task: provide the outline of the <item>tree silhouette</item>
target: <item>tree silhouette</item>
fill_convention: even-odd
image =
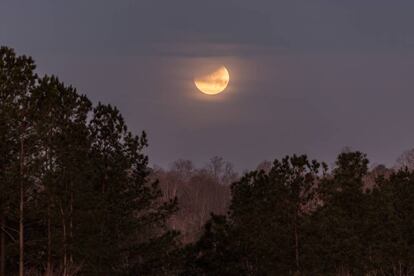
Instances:
[[[146,135],[136,136],[129,132],[121,115],[117,109],[108,105],[99,104],[92,110],[92,105],[86,96],[78,94],[74,88],[66,86],[55,77],[37,77],[33,72],[35,66],[31,58],[16,56],[13,50],[3,47],[0,51],[0,121],[1,135],[0,180],[1,265],[2,275],[18,272],[22,276],[30,269],[43,270],[46,275],[70,275],[78,273],[100,275],[129,274],[141,273],[158,275],[169,267],[173,267],[171,260],[176,257],[177,233],[166,228],[166,221],[176,209],[175,199],[164,201],[158,183],[149,179],[148,159],[143,152],[147,144]],[[163,260],[162,265],[154,264],[155,260]]]

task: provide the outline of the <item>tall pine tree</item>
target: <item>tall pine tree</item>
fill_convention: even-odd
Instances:
[[[2,130],[4,131],[1,136],[2,142],[1,148],[3,155],[1,159],[0,169],[2,189],[9,192],[7,198],[3,198],[1,204],[2,241],[1,258],[1,268],[4,269],[5,264],[6,238],[4,235],[8,233],[9,238],[13,241],[18,240],[19,250],[19,275],[23,276],[25,272],[25,212],[27,205],[28,197],[28,193],[33,187],[33,180],[31,176],[33,161],[35,154],[33,143],[33,132],[32,121],[33,109],[31,101],[31,93],[36,81],[36,76],[34,73],[35,65],[31,58],[24,56],[16,56],[13,50],[5,47],[0,47],[0,117]],[[17,228],[18,238],[15,238],[7,224],[8,219],[13,217],[18,220],[18,231]]]

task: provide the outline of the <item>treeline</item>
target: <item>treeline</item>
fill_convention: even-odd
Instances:
[[[367,181],[373,176],[368,170],[368,160],[365,155],[359,152],[343,152],[338,157],[334,168],[329,172],[325,164],[314,160],[310,160],[305,156],[293,156],[274,161],[269,171],[259,170],[248,173],[232,186],[232,198],[228,215],[224,216],[213,216],[206,225],[204,233],[192,249],[193,257],[188,259],[188,267],[192,267],[192,275],[414,275],[414,173],[405,168],[397,171],[386,170],[377,177],[372,188],[367,188]]]
[[[119,111],[110,105],[94,105],[83,95],[78,94],[74,88],[66,86],[53,76],[37,76],[32,58],[17,55],[10,48],[2,47],[0,51],[0,275],[276,275],[414,275],[414,191],[413,152],[403,155],[396,170],[381,166],[369,171],[367,157],[361,152],[348,150],[339,154],[333,169],[318,160],[310,160],[304,155],[294,155],[261,164],[258,168],[239,177],[228,163],[216,157],[205,167],[197,170],[190,161],[179,160],[170,169],[150,168],[144,150],[147,144],[145,133],[135,137],[128,129]]]

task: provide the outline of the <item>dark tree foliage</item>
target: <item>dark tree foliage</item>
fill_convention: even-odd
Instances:
[[[302,249],[306,241],[303,239],[306,216],[316,205],[315,192],[316,184],[321,175],[319,171],[322,164],[314,160],[310,161],[306,156],[294,156],[275,161],[269,172],[255,171],[247,174],[232,186],[232,200],[228,219],[213,217],[200,241],[195,247],[198,255],[203,257],[199,260],[200,268],[207,274],[211,274],[210,267],[214,268],[217,259],[230,262],[222,266],[236,264],[237,275],[287,275],[301,272],[303,254]],[[234,271],[230,271],[225,275],[232,275]],[[218,257],[222,255],[227,258]]]
[[[128,130],[122,117],[116,108],[99,104],[95,109],[90,125],[91,134],[93,138],[92,153],[94,174],[96,178],[95,192],[99,194],[93,221],[100,235],[93,237],[94,248],[101,248],[100,253],[96,256],[98,272],[103,273],[107,272],[112,263],[117,271],[127,273],[132,272],[137,273],[143,270],[146,274],[157,273],[162,273],[164,268],[160,265],[153,267],[149,265],[156,260],[165,259],[162,264],[168,263],[168,252],[174,248],[176,234],[168,231],[165,227],[166,220],[176,209],[176,201],[161,202],[160,199],[162,195],[157,182],[150,182],[147,178],[149,174],[147,157],[141,152],[147,144],[145,132],[140,137],[132,135]]]
[[[294,156],[280,160],[275,160],[271,169],[267,174],[263,171],[250,173],[232,186],[233,198],[230,208],[230,216],[239,230],[242,234],[241,238],[250,254],[247,258],[246,268],[254,267],[260,272],[286,274],[301,270],[302,231],[305,215],[312,207],[315,185],[321,164],[314,160],[310,162],[306,156]],[[265,239],[259,239],[255,237],[262,237]]]
[[[224,216],[218,216],[213,214],[210,220],[206,223],[204,232],[196,244],[188,246],[185,253],[186,255],[185,263],[186,271],[185,275],[242,275],[246,273],[245,269],[241,261],[243,258],[242,248],[240,245],[238,234],[232,226],[230,221]]]
[[[373,270],[380,270],[385,275],[413,275],[414,268],[414,171],[404,168],[396,172],[386,179],[382,177],[378,179],[378,185],[372,192],[370,196],[370,236],[367,242],[369,245],[369,262]]]
[[[24,274],[24,252],[25,220],[28,214],[25,205],[34,198],[27,196],[34,187],[34,183],[32,175],[34,167],[33,162],[35,155],[35,146],[28,146],[34,143],[35,137],[31,123],[34,113],[33,105],[30,99],[31,92],[36,82],[35,67],[33,60],[25,56],[16,56],[13,50],[6,47],[0,47],[0,118],[1,138],[0,176],[1,200],[0,204],[1,242],[2,247],[0,257],[1,272],[6,271],[6,263],[18,263],[20,276]],[[19,256],[19,261],[15,262],[12,256]]]
[[[37,176],[38,185],[36,210],[39,210],[44,232],[38,240],[42,237],[46,240],[44,252],[47,273],[51,272],[56,265],[57,259],[62,258],[63,273],[67,273],[75,265],[74,260],[77,256],[79,225],[78,220],[84,208],[89,208],[88,203],[91,198],[84,198],[83,195],[92,195],[87,193],[92,175],[89,158],[91,143],[88,127],[86,123],[88,114],[91,109],[91,102],[84,96],[80,95],[71,87],[67,87],[55,77],[46,76],[38,80],[38,84],[34,90],[31,97],[36,109],[35,117],[33,123],[35,129],[38,136],[38,142],[39,154],[36,160],[38,165]]]
[[[367,270],[367,264],[366,260],[367,252],[367,244],[366,244],[369,228],[367,224],[368,214],[367,204],[368,202],[367,196],[364,192],[364,184],[363,179],[366,175],[368,171],[368,161],[365,155],[359,152],[346,152],[339,155],[331,175],[323,179],[320,184],[319,193],[323,203],[321,208],[312,214],[312,222],[310,231],[314,232],[316,240],[315,245],[309,249],[310,254],[313,258],[309,266],[321,274],[331,274],[338,273],[356,275],[360,275]]]

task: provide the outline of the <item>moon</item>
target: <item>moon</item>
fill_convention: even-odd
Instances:
[[[197,88],[202,92],[208,95],[214,95],[218,94],[222,92],[227,88],[230,78],[229,72],[225,66],[222,66],[215,71],[209,74],[204,76],[197,77],[193,80]]]

